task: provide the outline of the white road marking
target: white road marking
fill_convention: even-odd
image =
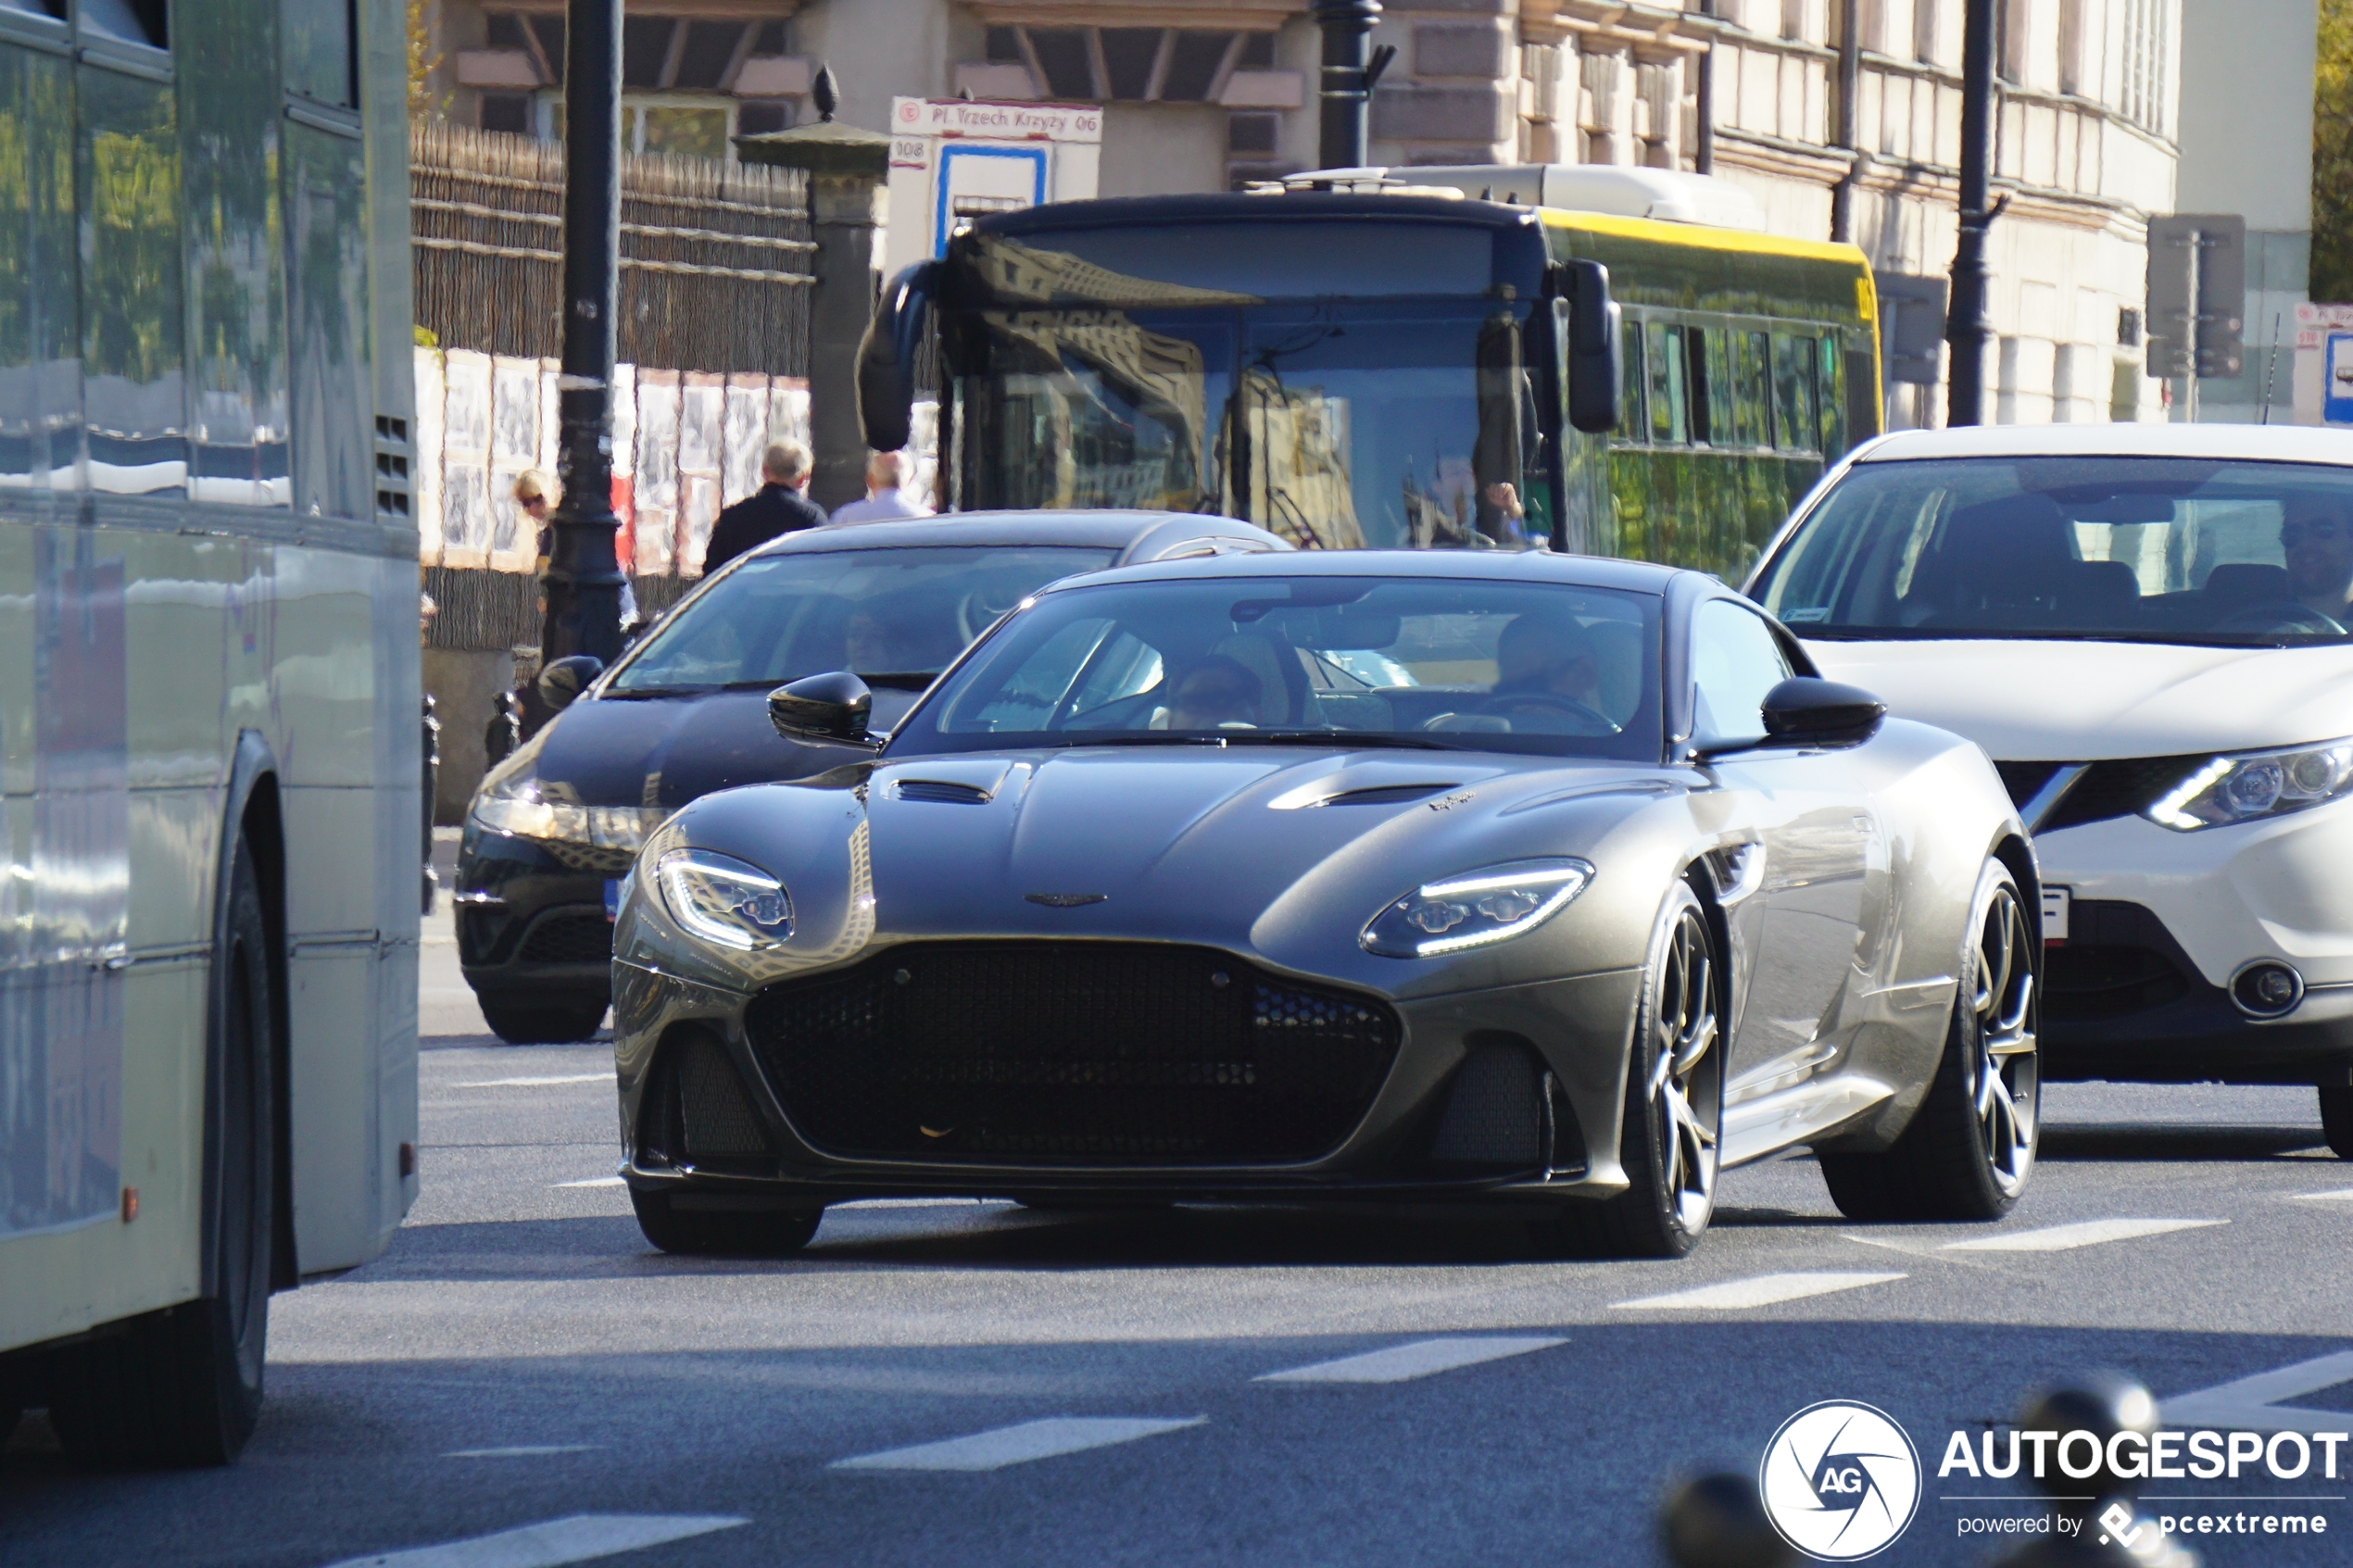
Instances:
[[[1771,1273],[1664,1295],[1613,1303],[1615,1310],[1740,1310],[1768,1306],[1796,1299],[1905,1279],[1902,1273],[1860,1273],[1805,1272]]]
[[[618,1175],[612,1175],[555,1184],[557,1189],[582,1188],[598,1188],[620,1187],[625,1185],[624,1179]]]
[[[750,1522],[739,1516],[581,1514],[464,1540],[345,1560],[330,1568],[555,1568],[742,1525]]]
[[[602,1445],[574,1444],[571,1445],[528,1445],[454,1450],[442,1455],[448,1458],[490,1458],[534,1457],[578,1452],[597,1451]]]
[[[1944,1244],[1944,1250],[2050,1252],[2228,1223],[2222,1219],[2158,1219],[2151,1218],[2089,1221],[2034,1230],[1994,1235]]]
[[[1181,1419],[1067,1417],[1038,1420],[965,1436],[836,1461],[832,1468],[841,1470],[883,1470],[984,1472],[1055,1456],[1114,1445],[1204,1424],[1206,1417]]]
[[[2197,1427],[2255,1431],[2345,1432],[2353,1427],[2353,1414],[2336,1411],[2317,1411],[2280,1405],[2276,1402],[2353,1381],[2353,1350],[2296,1363],[2220,1386],[2164,1399],[2160,1403],[2161,1419],[2169,1428]]]
[[[544,1076],[526,1076],[459,1083],[450,1085],[457,1088],[517,1087],[548,1086],[592,1083],[614,1084],[615,1078],[611,1072],[588,1073]]]
[[[1258,1376],[1256,1382],[1365,1384],[1397,1383],[1558,1346],[1567,1341],[1558,1336],[1452,1336],[1418,1341]]]
[[[2297,1200],[2311,1201],[2353,1201],[2353,1187],[2319,1192],[2293,1195]]]

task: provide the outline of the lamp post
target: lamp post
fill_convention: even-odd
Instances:
[[[1322,32],[1319,163],[1325,169],[1363,168],[1367,157],[1369,105],[1375,84],[1395,55],[1393,46],[1367,53],[1367,38],[1382,9],[1378,0],[1314,0],[1313,16]]]
[[[1986,232],[2000,209],[1989,200],[1994,133],[1994,0],[1966,0],[1957,240],[1945,337],[1951,347],[1947,421],[1952,427],[1983,423],[1983,354],[1990,332],[1986,320],[1988,273],[1985,257]]]
[[[622,0],[568,0],[565,93],[566,181],[563,204],[562,334],[559,385],[561,500],[551,520],[552,539],[546,576],[541,669],[570,655],[587,654],[610,664],[621,652],[620,594],[624,582],[614,549],[618,522],[610,505],[610,386],[616,359]]]

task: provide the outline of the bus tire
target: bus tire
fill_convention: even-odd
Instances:
[[[485,1021],[499,1038],[511,1045],[583,1042],[593,1038],[601,1025],[610,1004],[601,1001],[586,1004],[515,1004],[477,997]]]
[[[705,1210],[674,1209],[667,1193],[631,1190],[632,1202],[642,1234],[650,1244],[668,1254],[777,1259],[799,1252],[813,1236],[823,1220],[823,1205],[804,1210]]]
[[[132,1320],[119,1330],[63,1352],[52,1375],[50,1417],[69,1455],[83,1463],[106,1466],[212,1465],[233,1461],[255,1428],[262,1400],[271,1267],[276,1170],[271,949],[258,869],[242,834],[234,847],[221,941],[217,948],[208,1144],[218,1167],[209,1190],[212,1294]]]

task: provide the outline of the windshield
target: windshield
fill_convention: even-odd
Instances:
[[[1800,636],[1863,638],[2083,638],[2233,645],[2308,644],[2343,640],[2353,621],[2353,471],[2328,466],[2096,456],[2061,458],[1980,458],[1856,464],[1768,563],[1753,595]]]
[[[1251,308],[982,312],[973,319],[980,368],[956,379],[958,429],[964,431],[963,506],[976,508],[1130,507],[1219,512],[1248,519],[1305,547],[1522,546],[1549,529],[1549,489],[1538,456],[1534,389],[1522,366],[1519,322],[1481,301],[1255,306]]]
[[[1104,744],[1297,743],[1454,748],[1656,760],[1660,753],[1656,597],[1568,585],[1319,576],[1111,583],[1056,592],[1016,618],[900,730],[893,754]]]
[[[663,624],[618,671],[606,696],[775,685],[812,674],[849,669],[866,677],[900,676],[909,684],[926,684],[1004,611],[1049,581],[1109,566],[1116,552],[1100,547],[1024,546],[894,548],[788,553],[747,558]]]

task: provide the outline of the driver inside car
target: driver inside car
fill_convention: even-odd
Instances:
[[[2353,608],[2348,608],[2348,598],[2353,596],[2353,515],[2338,496],[2304,492],[2284,497],[2280,538],[2293,598],[2343,627],[2353,626]]]
[[[1256,727],[1260,720],[1261,684],[1257,677],[1237,659],[1222,655],[1212,655],[1189,667],[1174,684],[1175,701],[1162,715],[1156,716],[1151,727],[1176,731],[1211,730],[1227,726]]]
[[[1493,691],[1495,696],[1548,696],[1566,697],[1597,713],[1601,711],[1600,662],[1586,635],[1576,625],[1545,616],[1522,614],[1507,624],[1498,637],[1496,655],[1498,676]]]

